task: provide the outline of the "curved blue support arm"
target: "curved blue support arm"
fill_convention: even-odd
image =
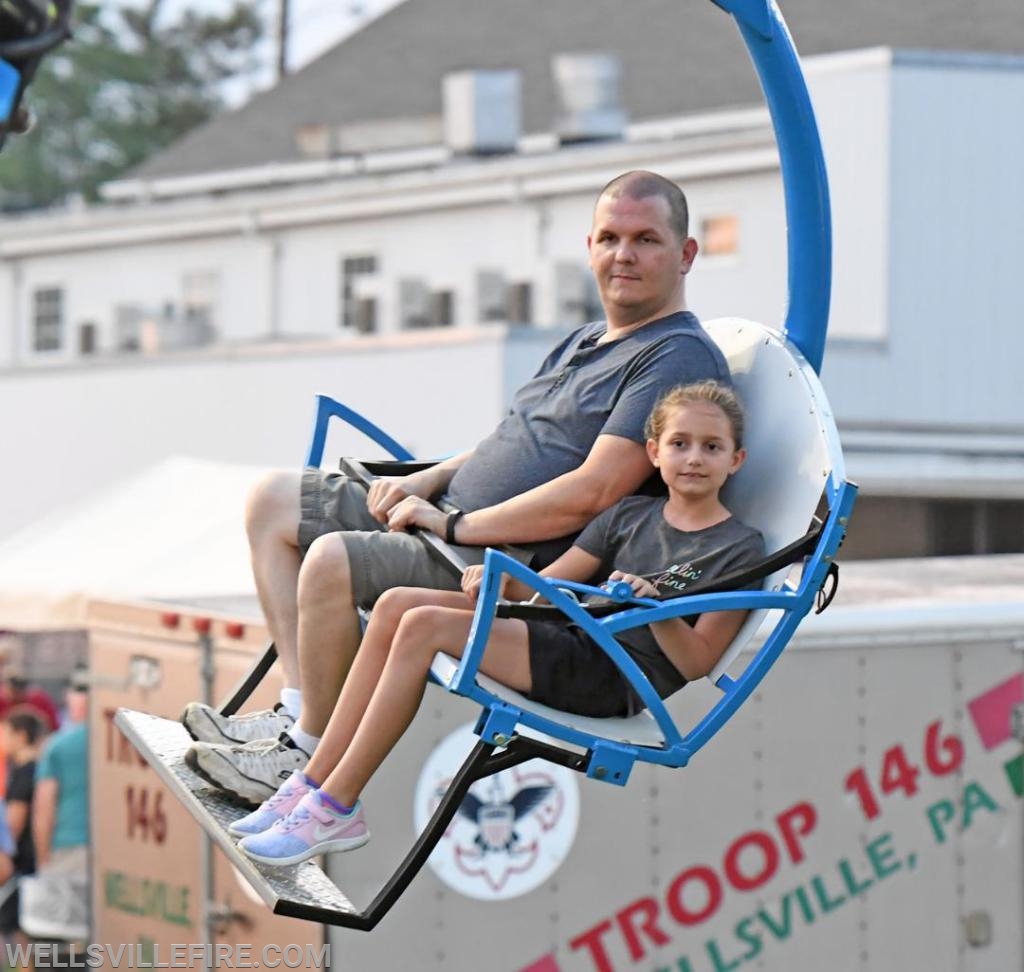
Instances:
[[[305,462],[306,468],[318,468],[321,463],[326,443],[326,436],[329,423],[332,418],[340,418],[385,449],[396,459],[402,461],[410,460],[415,457],[403,446],[376,425],[354,410],[325,395],[316,395],[317,411],[312,435]]]
[[[600,619],[593,617],[563,589],[606,596],[608,590],[578,583],[546,579],[499,551],[487,550],[483,582],[467,645],[449,689],[481,704],[493,714],[500,711],[503,727],[521,723],[566,741],[589,748],[609,743],[608,737],[595,737],[532,712],[523,712],[479,686],[475,680],[493,623],[503,575],[511,575],[539,593],[571,620],[581,626],[619,668],[655,719],[665,741],[661,747],[618,745],[631,758],[672,766],[682,766],[716,734],[762,681],[812,606],[843,537],[857,487],[843,482],[814,553],[805,564],[796,590],[718,592],[664,601],[635,598],[619,589],[620,600],[638,605]],[[716,682],[724,695],[685,737],[680,733],[665,706],[637,664],[613,636],[620,631],[657,621],[706,611],[780,609],[783,615],[742,673],[734,679],[723,673]]]
[[[820,372],[825,346],[830,301],[832,232],[827,174],[818,128],[795,46],[780,12],[773,0],[712,0],[734,16],[757,71],[774,124],[780,156],[787,214],[789,303],[784,331],[816,371]]]
[[[489,548],[485,555],[483,580],[475,614],[464,653],[449,689],[486,705],[496,700],[476,684],[475,680],[491,630],[503,574],[511,576],[538,592],[571,620],[586,626],[588,633],[619,668],[658,724],[668,749],[675,749],[681,745],[682,739],[662,700],[634,660],[606,629],[598,627],[582,606],[549,581],[502,552]],[[564,727],[536,717],[529,720],[543,730],[578,743],[587,744],[591,741]]]

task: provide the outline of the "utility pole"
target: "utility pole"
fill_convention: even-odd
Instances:
[[[290,17],[289,12],[290,0],[279,0],[278,5],[277,43],[278,47],[277,68],[277,81],[282,80],[288,73],[287,55],[289,23]]]

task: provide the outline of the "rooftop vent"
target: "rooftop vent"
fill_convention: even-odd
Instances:
[[[474,70],[448,73],[443,80],[444,129],[445,142],[452,151],[461,154],[495,154],[515,151],[521,133],[520,76],[518,70]]]
[[[562,144],[580,142],[618,139],[623,136],[626,123],[626,114],[622,106],[620,93],[621,65],[617,55],[608,53],[564,53],[552,57],[552,69],[561,112],[556,120],[556,131]]]

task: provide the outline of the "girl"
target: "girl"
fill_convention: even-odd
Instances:
[[[462,578],[463,593],[404,588],[390,590],[376,604],[362,644],[323,737],[304,772],[296,772],[262,806],[230,827],[247,856],[266,864],[291,865],[326,852],[354,849],[370,839],[358,795],[412,720],[421,701],[433,656],[440,650],[459,656],[467,640],[482,579],[482,567],[469,567]],[[753,563],[764,555],[761,534],[732,517],[719,498],[720,489],[745,460],[742,411],[734,393],[713,381],[676,388],[660,399],[646,424],[647,452],[668,488],[668,497],[629,496],[604,512],[583,530],[571,549],[542,572],[546,576],[577,581],[605,578],[628,581],[636,595],[649,597],[680,592],[698,579],[704,580]],[[590,716],[622,716],[639,710],[639,699],[606,654],[573,624],[495,618],[480,671],[547,706]],[[692,624],[676,617],[618,635],[662,698],[711,670],[742,624],[746,611],[703,614]],[[513,580],[502,593],[513,600],[531,597],[532,591]]]

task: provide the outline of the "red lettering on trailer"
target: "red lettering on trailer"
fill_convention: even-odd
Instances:
[[[797,838],[808,836],[813,830],[817,822],[817,813],[812,804],[802,801],[789,808],[777,817],[776,821],[784,843],[789,853],[791,862],[796,864],[802,861],[805,855],[802,847]]]
[[[780,859],[780,853],[774,839],[765,831],[752,831],[739,837],[727,850],[723,864],[724,873],[731,886],[740,892],[753,890],[768,882],[777,872]],[[761,869],[750,875],[743,873],[740,866],[740,858],[746,848],[757,847],[762,855]]]
[[[645,956],[646,950],[641,939],[641,932],[656,946],[663,946],[670,942],[670,937],[657,926],[659,904],[654,898],[646,897],[634,902],[616,914],[616,920],[631,956],[635,960],[640,960]]]
[[[129,765],[135,765],[141,768],[149,769],[149,765],[114,724],[116,710],[112,708],[104,708],[102,713],[105,729],[105,756],[108,763],[117,763]]]
[[[811,802],[799,801],[776,816],[777,837],[765,830],[751,830],[741,834],[727,846],[719,871],[706,864],[691,865],[675,876],[666,890],[664,905],[671,918],[683,928],[699,925],[710,919],[722,906],[727,886],[740,893],[763,887],[779,873],[784,851],[792,865],[798,864],[806,858],[804,844],[817,825],[818,814]],[[669,945],[671,937],[659,922],[661,906],[656,898],[647,896],[633,901],[614,915],[614,920],[603,920],[569,942],[571,951],[583,950],[590,958],[594,972],[615,972],[615,966],[609,954],[609,946],[621,941],[633,962],[643,960],[651,948]],[[608,935],[617,929],[618,935]]]
[[[609,959],[601,939],[604,935],[612,929],[611,921],[605,920],[569,942],[570,948],[575,951],[581,948],[587,949],[594,964],[594,968],[599,972],[614,972],[614,968]]]
[[[668,889],[666,901],[670,914],[680,924],[686,926],[699,924],[711,917],[721,904],[724,894],[720,880],[710,867],[701,865],[685,870],[674,879]],[[686,884],[696,880],[702,882],[706,888],[707,902],[698,910],[692,911],[683,903],[683,894]]]

